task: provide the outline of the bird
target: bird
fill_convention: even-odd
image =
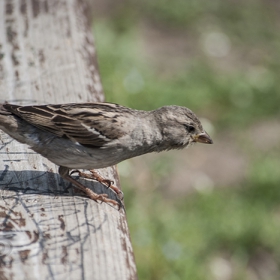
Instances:
[[[60,176],[88,195],[91,199],[120,206],[120,202],[108,198],[108,194],[98,194],[86,187],[71,176],[75,172],[79,172],[80,176],[96,180],[107,185],[122,198],[122,192],[109,181],[101,177],[95,170],[115,165],[124,160],[153,152],[160,152],[175,149],[183,149],[195,143],[213,144],[212,140],[208,133],[204,130],[198,117],[188,108],[175,105],[164,106],[151,111],[137,110],[113,103],[100,102],[35,105],[23,106],[7,103],[0,104],[0,129],[19,142],[26,144],[33,150],[57,165]],[[90,170],[91,174],[86,174],[78,169]]]

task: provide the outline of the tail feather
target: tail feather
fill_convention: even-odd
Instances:
[[[0,104],[0,115],[11,115],[12,113],[5,108],[5,104]]]

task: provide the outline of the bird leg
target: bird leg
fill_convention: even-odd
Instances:
[[[109,199],[107,194],[97,194],[90,189],[86,187],[77,181],[69,175],[69,169],[65,167],[61,166],[59,168],[59,173],[61,177],[70,182],[77,188],[79,189],[89,196],[89,197],[97,202],[98,201],[109,203],[114,204],[112,205],[117,205],[119,208],[120,209],[122,205],[118,202],[112,199]]]
[[[74,172],[78,172],[79,176],[84,178],[91,179],[95,180],[106,186],[106,187],[111,189],[117,194],[121,201],[122,199],[123,201],[123,192],[117,187],[113,185],[114,182],[108,179],[105,179],[101,176],[94,170],[92,169],[93,170],[88,170],[92,173],[90,174],[86,174],[88,173],[81,172],[78,170],[74,170],[70,173],[73,174]]]

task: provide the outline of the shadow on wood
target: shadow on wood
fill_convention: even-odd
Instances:
[[[4,190],[11,191],[15,192],[15,195],[19,195],[23,196],[26,194],[36,194],[54,196],[78,196],[83,197],[89,199],[83,192],[78,190],[70,183],[62,179],[62,178],[59,174],[47,171],[36,171],[32,170],[22,171],[9,171],[9,165],[5,165],[5,170],[0,173],[0,190]],[[95,193],[100,194],[107,194],[109,198],[114,200],[119,201],[119,199],[117,195],[114,191],[102,184],[93,180],[81,179],[77,176],[71,176],[80,182],[80,183],[85,184],[87,181],[87,187],[90,187]],[[44,184],[47,180],[48,184]],[[4,196],[1,197],[4,199]]]

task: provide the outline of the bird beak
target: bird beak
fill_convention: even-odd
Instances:
[[[206,132],[205,132],[198,134],[194,136],[194,142],[198,142],[208,144],[213,144],[213,140],[210,137]]]

